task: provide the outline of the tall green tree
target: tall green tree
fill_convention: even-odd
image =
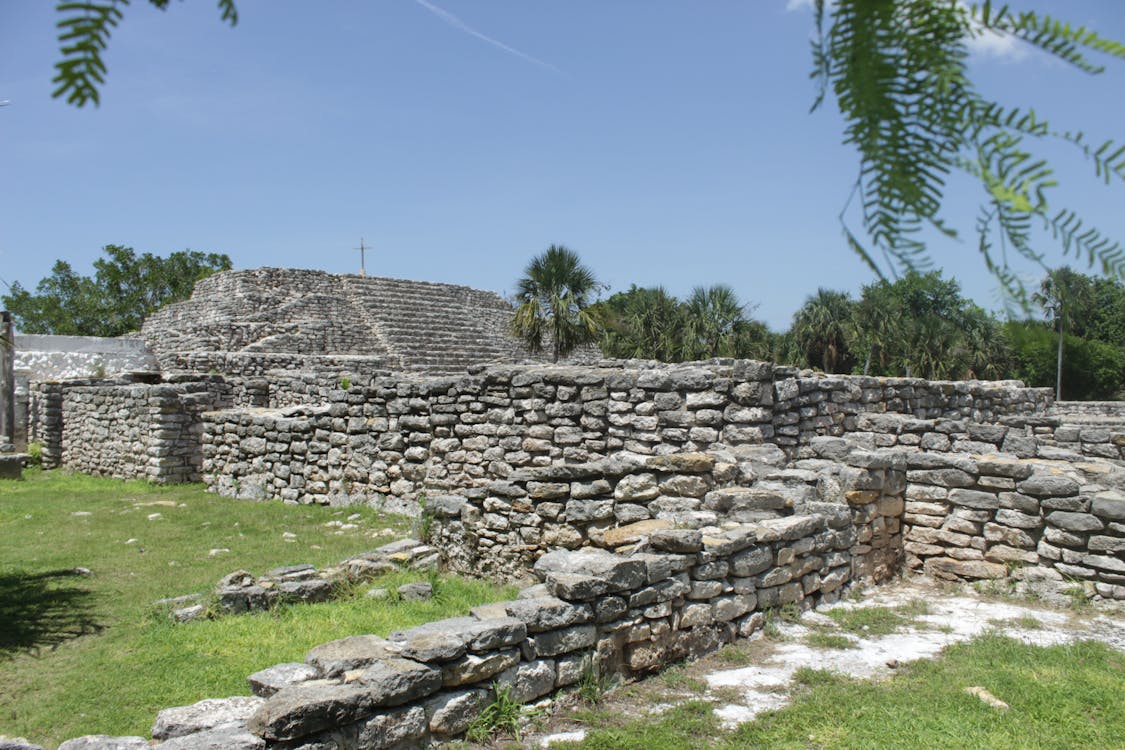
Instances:
[[[551,245],[545,252],[530,261],[517,285],[518,306],[512,320],[512,333],[527,345],[531,352],[541,352],[546,344],[550,349],[552,361],[557,362],[583,344],[596,342],[602,329],[598,310],[591,307],[601,286],[591,270],[582,264],[578,254],[562,245]]]
[[[1056,400],[1062,400],[1062,387],[1064,348],[1064,338],[1067,330],[1079,336],[1085,326],[1081,322],[1089,317],[1090,308],[1094,299],[1093,288],[1090,278],[1074,271],[1066,265],[1048,273],[1033,298],[1050,318],[1057,333],[1056,376]],[[1079,328],[1075,330],[1076,323]]]
[[[741,356],[740,348],[753,338],[745,305],[740,301],[736,292],[728,285],[717,284],[706,287],[695,287],[683,307],[683,331],[681,357],[686,360]]]
[[[669,362],[726,357],[767,359],[772,356],[773,338],[765,324],[748,317],[748,306],[742,303],[733,289],[724,285],[713,285],[709,287],[697,287],[687,301],[680,301],[660,287],[644,289],[633,286],[627,291],[613,295],[605,303],[605,333],[602,340],[602,349],[607,356],[652,359]]]
[[[603,352],[610,357],[652,359],[668,362],[677,361],[682,350],[683,326],[683,313],[681,303],[662,287],[642,288],[632,285],[629,290],[612,295],[604,303],[604,332],[601,343]]]
[[[894,282],[880,281],[863,287],[861,300],[855,307],[855,337],[857,349],[865,353],[865,372],[933,378],[1004,377],[1009,359],[1008,347],[993,340],[1001,338],[999,324],[979,307],[961,296],[959,283],[942,278],[939,272],[924,273],[910,272]]]
[[[808,363],[820,367],[825,373],[850,372],[854,361],[849,342],[855,339],[854,304],[847,293],[820,288],[815,295],[811,295],[795,314],[791,330],[797,347]]]
[[[145,318],[164,305],[189,297],[197,281],[216,272],[232,268],[228,255],[193,251],[180,251],[163,258],[146,252],[139,255],[131,248],[109,244],[102,249],[106,257],[94,261],[95,273],[93,277],[80,275],[64,260],[55,261],[51,275],[39,281],[33,294],[17,283],[1,298],[3,305],[15,315],[17,328],[24,333],[103,336],[117,336],[139,330]]]

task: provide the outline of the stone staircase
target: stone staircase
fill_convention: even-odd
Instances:
[[[358,308],[365,310],[385,339],[388,347],[403,369],[439,372],[461,372],[468,366],[485,362],[509,360],[520,355],[516,344],[506,335],[512,309],[499,295],[462,286],[372,277],[345,277],[345,284]]]
[[[227,271],[199,281],[190,299],[159,310],[145,322],[142,334],[162,363],[171,360],[170,353],[203,352],[226,352],[250,354],[327,355],[365,356],[384,360],[388,369],[457,373],[472,365],[526,358],[526,352],[507,334],[512,308],[497,294],[456,285],[289,269],[264,268],[247,271]]]

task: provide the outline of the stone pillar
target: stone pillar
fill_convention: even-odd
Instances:
[[[11,313],[3,310],[0,314],[0,444],[8,444],[15,436],[15,388],[14,365],[15,354],[14,345],[14,332]]]

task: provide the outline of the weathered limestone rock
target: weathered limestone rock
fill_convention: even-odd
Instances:
[[[68,740],[60,744],[58,750],[148,750],[151,746],[144,738],[133,736],[119,737],[104,735],[88,735]]]
[[[1000,579],[1006,577],[1007,569],[1004,565],[981,561],[966,561],[947,558],[932,558],[925,561],[925,573],[936,578],[955,579],[965,578],[972,579]]]
[[[334,727],[348,725],[371,716],[379,708],[375,694],[363,683],[337,684],[315,680],[282,689],[266,700],[250,718],[246,725],[250,732],[268,740],[291,740]]]
[[[307,653],[306,662],[318,670],[319,674],[326,677],[339,676],[345,672],[365,667],[380,659],[396,656],[396,652],[385,639],[374,635],[360,635],[347,637],[316,646]]]
[[[576,551],[561,550],[546,554],[535,563],[534,571],[542,577],[554,574],[570,574],[596,578],[604,581],[608,591],[618,591],[633,588],[642,584],[647,577],[647,568],[643,562],[626,558],[601,550],[592,550]]]
[[[282,663],[251,674],[248,678],[251,690],[255,695],[266,698],[286,687],[317,678],[319,674],[317,669],[307,663]]]
[[[516,648],[505,651],[495,651],[484,654],[471,654],[442,665],[441,673],[443,687],[455,687],[483,681],[500,673],[518,663],[519,659],[519,652]]]
[[[263,703],[263,699],[256,696],[219,699],[206,699],[191,705],[166,709],[158,713],[151,735],[156,739],[161,740],[193,734],[225,725],[243,725],[246,721]]]
[[[524,622],[528,633],[537,633],[556,630],[573,625],[588,623],[594,619],[592,609],[587,605],[578,605],[566,602],[551,596],[543,596],[485,605],[471,609],[472,614],[483,621],[497,617],[511,617]]]
[[[373,663],[362,671],[355,677],[355,681],[368,689],[370,699],[378,706],[393,706],[402,704],[437,691],[442,685],[442,672],[434,667],[406,658],[386,658]]]
[[[104,735],[88,735],[68,740],[60,744],[58,750],[148,750],[151,744],[143,738],[134,736],[119,737]]]
[[[263,739],[249,732],[240,725],[224,725],[193,734],[172,738],[153,746],[159,750],[265,750],[267,744]]]
[[[1020,492],[1037,497],[1062,497],[1074,495],[1079,492],[1079,484],[1073,479],[1066,476],[1041,473],[1037,473],[1017,485]]]

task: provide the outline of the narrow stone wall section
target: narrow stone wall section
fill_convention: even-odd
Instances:
[[[960,454],[917,454],[908,455],[905,550],[907,567],[938,578],[969,580],[1014,578],[1018,580],[1088,581],[1102,597],[1125,600],[1125,469],[1102,463],[1065,464],[1058,462]]]
[[[159,484],[201,481],[201,413],[230,403],[229,390],[220,379],[191,380],[163,383],[132,383],[93,381],[68,381],[41,384],[39,388],[40,407],[39,436],[43,442],[43,463],[48,468],[63,464],[83,473],[126,479],[143,479]]]

